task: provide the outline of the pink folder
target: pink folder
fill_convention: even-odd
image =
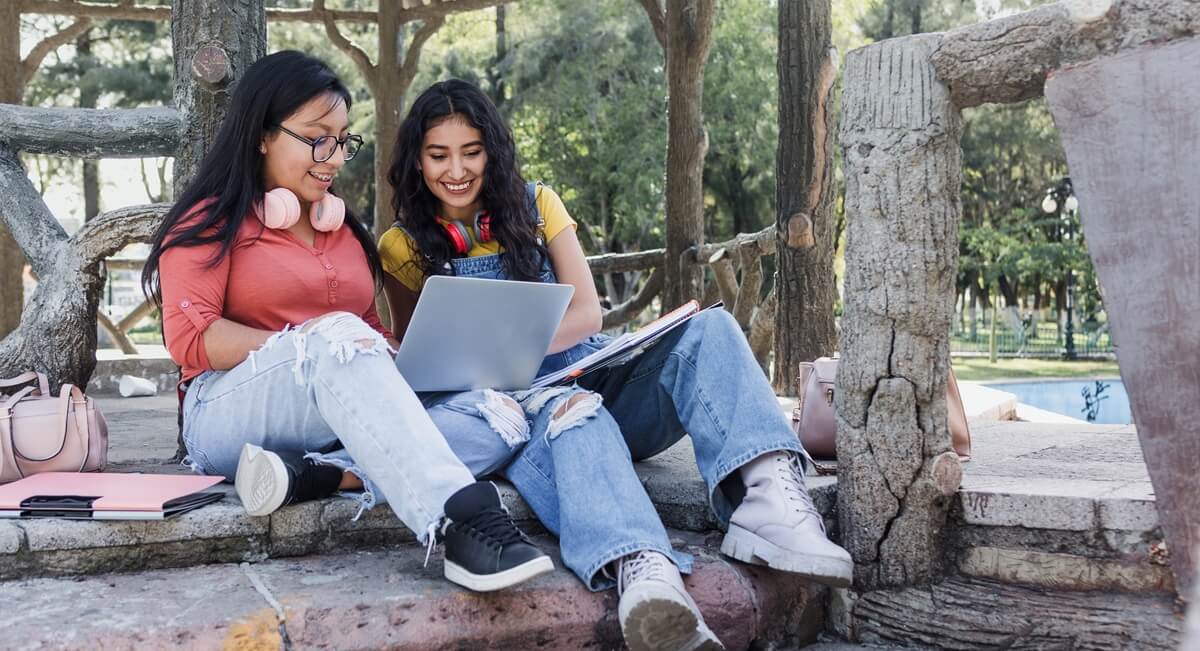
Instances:
[[[35,475],[0,487],[0,510],[21,510],[23,501],[36,496],[82,496],[99,497],[90,505],[92,511],[161,511],[168,502],[206,489],[224,480],[219,476],[177,475],[123,473],[66,473],[50,472]]]

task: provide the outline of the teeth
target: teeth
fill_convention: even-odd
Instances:
[[[320,174],[312,172],[309,172],[309,174],[320,180],[324,182],[328,182],[332,180],[333,175],[329,174]]]
[[[469,188],[470,182],[460,184],[452,184],[446,183],[444,184],[449,190],[454,191],[460,191]]]

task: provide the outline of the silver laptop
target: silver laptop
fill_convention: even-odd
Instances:
[[[443,276],[433,276],[426,281],[395,360],[396,366],[415,391],[456,391],[478,389],[516,390],[529,388],[542,362],[574,292],[573,285]]]

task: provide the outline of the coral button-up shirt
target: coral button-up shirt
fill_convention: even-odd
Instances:
[[[250,327],[276,331],[337,310],[359,315],[366,323],[386,337],[392,337],[381,323],[374,305],[375,284],[361,244],[347,225],[328,233],[318,231],[311,247],[287,231],[266,228],[259,220],[249,216],[243,221],[231,250],[215,267],[208,264],[220,247],[220,242],[197,246],[179,246],[168,248],[161,258],[159,272],[163,304],[163,333],[171,358],[182,367],[183,382],[211,368],[202,334],[219,317]]]

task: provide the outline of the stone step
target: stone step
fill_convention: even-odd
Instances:
[[[65,579],[43,578],[0,583],[0,603],[21,603],[21,617],[8,618],[4,639],[39,648],[181,649],[380,648],[431,649],[458,648],[618,648],[622,644],[614,590],[593,594],[555,558],[556,570],[507,591],[474,594],[443,580],[438,556],[423,566],[424,550],[409,545],[366,551],[352,551],[297,558]],[[672,531],[676,545],[697,554],[696,571],[685,580],[709,625],[730,650],[750,647],[795,648],[815,639],[822,626],[824,589],[794,579],[785,574],[721,560],[711,552],[713,541],[692,533]],[[553,540],[537,540],[545,550],[553,548]]]
[[[947,530],[958,569],[969,576],[1063,588],[1171,591],[1171,579],[1161,547],[1154,502],[1135,433],[1132,427],[973,421],[974,459],[964,465],[964,481]],[[259,560],[414,542],[414,538],[384,506],[353,520],[357,507],[353,500],[338,498],[288,507],[265,519],[246,516],[229,487],[227,500],[165,522],[0,521],[0,579],[87,574]],[[111,425],[113,471],[185,472],[185,468],[160,461],[174,452],[174,397],[99,399]],[[706,504],[704,485],[696,470],[690,444],[685,440],[664,454],[636,466],[666,525],[679,530],[705,532],[717,528]],[[838,536],[833,518],[836,477],[809,477],[809,483],[834,537]],[[532,514],[512,488],[502,485],[502,494],[511,511],[529,530],[538,530]]]
[[[416,538],[385,505],[363,513],[355,520],[359,504],[350,498],[336,497],[288,506],[266,517],[248,517],[230,484],[215,487],[227,495],[222,501],[164,521],[87,521],[52,519],[0,521],[0,580],[40,576],[64,576],[282,558],[342,550],[401,544],[416,545]],[[710,532],[718,528],[708,509],[705,486],[694,467],[690,445],[684,442],[636,468],[665,525],[683,531]],[[526,532],[542,530],[526,503],[507,482],[497,480],[503,501]],[[114,463],[114,472],[188,473],[178,464],[137,461]],[[816,503],[827,515],[832,513],[835,498],[833,477],[815,480],[813,490]]]
[[[964,465],[964,481],[948,527],[959,571],[966,575],[1061,590],[1117,590],[1131,592],[1174,592],[1173,579],[1168,565],[1153,494],[1133,426],[1007,422],[987,424],[973,423],[976,446],[974,460]]]

